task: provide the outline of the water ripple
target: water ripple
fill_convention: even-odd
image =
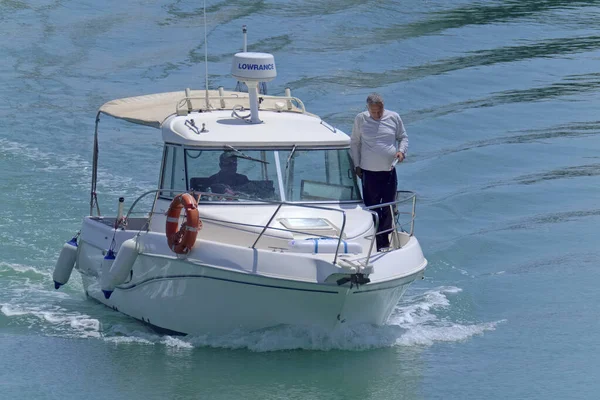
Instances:
[[[561,168],[541,173],[524,175],[516,180],[517,183],[525,185],[529,185],[551,180],[564,179],[583,177],[589,177],[600,176],[600,163],[583,165]]]
[[[212,26],[218,26],[243,17],[248,17],[261,12],[265,9],[265,1],[245,0],[247,1],[237,1],[233,3],[229,1],[222,1],[216,4],[213,4],[206,7],[206,12],[210,17],[209,21]],[[203,20],[204,15],[204,11],[203,7],[197,5],[203,3],[191,3],[194,5],[186,10],[180,0],[170,4],[165,7],[168,17],[159,23],[159,25],[177,25],[188,24],[197,25],[197,21]]]
[[[530,18],[538,18],[543,12],[561,9],[578,9],[600,5],[598,0],[579,1],[565,0],[548,0],[544,1],[534,0],[525,1],[521,0],[504,1],[495,5],[473,4],[449,10],[432,12],[433,17],[426,20],[405,25],[383,28],[375,32],[378,37],[391,39],[400,37],[404,38],[427,35],[437,34],[450,29],[457,29],[472,25],[486,25],[510,22],[517,19]]]
[[[467,52],[465,56],[448,58],[437,62],[395,70],[388,70],[381,72],[371,72],[367,75],[361,70],[341,70],[333,75],[307,77],[291,82],[292,87],[302,87],[312,85],[334,84],[360,88],[378,88],[405,81],[416,80],[432,76],[440,75],[459,70],[476,67],[489,66],[502,63],[510,63],[539,58],[551,58],[576,53],[592,51],[600,49],[600,36],[580,36],[582,37],[561,38],[544,40],[530,45],[507,46],[495,48],[490,50],[482,50]],[[573,81],[589,79],[584,75],[572,77]],[[596,74],[590,74],[590,78],[596,81],[598,77]]]
[[[540,142],[550,139],[565,138],[574,138],[592,136],[600,134],[600,121],[587,121],[583,122],[575,122],[548,128],[531,130],[525,130],[521,133],[516,135],[501,137],[496,137],[488,139],[467,142],[454,147],[441,149],[431,153],[423,153],[415,155],[415,158],[422,160],[440,157],[473,149],[494,146],[512,144],[522,144]]]
[[[335,14],[359,8],[367,8],[370,4],[377,3],[378,7],[384,5],[374,0],[331,0],[327,1],[315,0],[305,0],[301,2],[295,3],[291,6],[289,2],[271,3],[266,11],[271,15],[288,18],[307,17],[323,16]]]

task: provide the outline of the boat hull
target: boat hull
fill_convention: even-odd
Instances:
[[[158,327],[186,334],[219,334],[239,330],[255,330],[283,324],[288,325],[315,326],[326,329],[332,329],[341,324],[384,324],[408,286],[421,274],[388,282],[384,285],[351,287],[290,282],[245,276],[232,276],[203,268],[198,275],[159,277],[133,285],[116,288],[110,299],[105,299],[96,278],[84,275],[84,286],[89,296],[125,314]]]
[[[352,276],[350,271],[321,258],[305,254],[295,254],[228,245],[200,240],[190,254],[184,257],[171,253],[162,234],[146,233],[138,238],[140,251],[135,260],[129,277],[122,283],[117,285],[108,300],[101,289],[102,263],[104,257],[106,241],[111,239],[100,225],[89,222],[84,223],[76,268],[81,274],[86,293],[91,297],[122,313],[160,328],[186,334],[221,334],[237,330],[249,331],[281,325],[297,325],[333,329],[340,325],[363,324],[381,325],[386,322],[399,300],[411,283],[422,276],[427,263],[416,240],[400,250],[372,257],[373,272],[370,276],[371,282],[360,285],[346,283],[339,285],[338,280]],[[134,235],[129,231],[120,231],[116,233],[117,243],[122,243]]]

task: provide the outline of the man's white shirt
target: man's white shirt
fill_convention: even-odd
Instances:
[[[399,151],[406,155],[408,147],[408,138],[401,118],[396,112],[385,110],[380,120],[374,120],[367,111],[360,113],[356,116],[351,137],[351,155],[355,165],[369,171],[389,171],[394,160],[395,154]]]

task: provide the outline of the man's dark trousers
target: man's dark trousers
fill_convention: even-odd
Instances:
[[[362,180],[363,196],[364,202],[366,206],[371,206],[395,201],[397,186],[397,180],[396,169],[393,167],[391,171],[373,171],[363,170]],[[379,217],[379,225],[378,232],[388,230],[392,228],[393,215],[388,205],[384,207],[375,209]],[[389,233],[381,234],[376,236],[376,242],[378,250],[382,248],[390,246],[389,237]]]

